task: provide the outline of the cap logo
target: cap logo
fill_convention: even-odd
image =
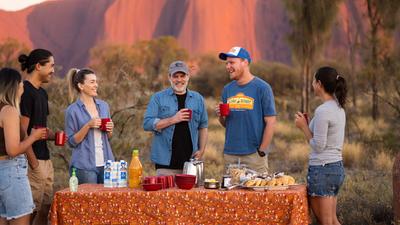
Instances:
[[[177,67],[182,67],[185,65],[181,62],[176,62],[175,65]]]
[[[238,55],[239,51],[240,51],[240,47],[234,47],[230,49],[229,53],[233,54],[234,55]]]

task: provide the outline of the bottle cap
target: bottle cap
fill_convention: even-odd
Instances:
[[[134,155],[138,155],[139,154],[139,150],[138,149],[134,149],[133,152]]]

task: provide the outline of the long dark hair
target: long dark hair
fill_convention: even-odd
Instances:
[[[20,73],[16,70],[11,68],[2,68],[0,71],[0,102],[4,104],[9,105],[16,107],[19,111],[20,96],[18,96],[18,94],[19,84],[22,82],[22,78]]]
[[[21,70],[23,71],[27,70],[28,75],[29,74],[33,71],[34,71],[36,64],[38,63],[43,66],[44,65],[50,61],[49,58],[54,55],[49,51],[45,49],[34,49],[29,55],[21,54],[18,58],[19,63],[20,61],[21,66]]]
[[[73,68],[69,70],[66,76],[68,81],[69,93],[69,97],[70,103],[74,101],[75,96],[74,91],[78,92],[79,94],[81,90],[80,90],[78,85],[79,83],[83,84],[85,80],[85,76],[89,74],[95,74],[93,70],[87,68],[81,69]]]
[[[344,108],[346,101],[347,89],[346,82],[343,76],[338,74],[338,73],[335,68],[329,67],[320,67],[315,74],[315,77],[316,81],[320,81],[326,92],[331,95],[335,97],[338,101],[341,107]]]

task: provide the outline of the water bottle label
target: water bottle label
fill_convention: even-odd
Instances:
[[[119,179],[123,180],[126,180],[127,178],[127,173],[125,172],[121,172],[120,176],[121,174],[121,178]]]
[[[104,180],[109,180],[111,175],[109,172],[106,172],[104,175]]]

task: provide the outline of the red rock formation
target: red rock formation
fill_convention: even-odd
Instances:
[[[233,46],[242,46],[247,48],[255,60],[260,59],[291,63],[291,56],[290,49],[286,41],[286,36],[290,31],[290,27],[282,0],[217,0],[107,0],[59,0],[47,2],[16,12],[10,12],[0,11],[0,41],[7,37],[13,37],[35,48],[39,47],[48,48],[55,54],[57,63],[66,69],[73,66],[82,67],[87,63],[90,49],[100,43],[119,43],[132,44],[139,40],[146,40],[165,35],[171,35],[176,37],[181,45],[187,49],[191,55],[204,53],[226,51]],[[334,26],[331,39],[327,46],[325,55],[330,58],[348,53],[347,33],[356,29],[362,37],[365,37],[366,30],[368,25],[365,18],[365,6],[362,0],[346,0],[340,7],[337,22]]]

